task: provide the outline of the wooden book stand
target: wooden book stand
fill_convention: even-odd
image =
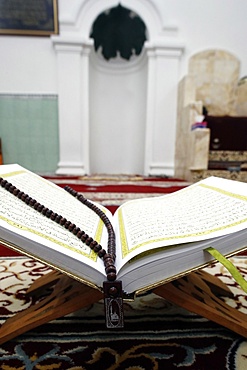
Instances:
[[[96,302],[103,298],[103,292],[89,287],[59,272],[52,271],[34,282],[27,292],[27,294],[32,296],[39,295],[50,287],[51,293],[35,304],[6,320],[0,329],[0,344],[9,340],[36,327],[55,319],[66,315]],[[154,293],[175,304],[215,322],[247,338],[247,324],[246,315],[229,306],[221,299],[217,296],[226,296],[231,297],[233,295],[226,285],[217,278],[209,274],[202,270],[199,270],[188,275],[154,289]]]

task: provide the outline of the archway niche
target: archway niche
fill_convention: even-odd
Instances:
[[[161,20],[159,11],[150,0],[121,0],[121,6],[131,10],[137,14],[144,23],[147,29],[147,40],[140,55],[132,58],[128,61],[124,61],[119,57],[106,61],[101,54],[94,51],[93,40],[90,36],[93,24],[97,17],[105,11],[118,6],[119,1],[111,0],[82,0],[73,13],[61,15],[60,20],[60,35],[51,37],[57,56],[58,86],[59,103],[60,157],[57,174],[121,173],[136,173],[148,175],[173,175],[175,139],[177,92],[179,60],[183,50],[183,46],[177,39],[177,27],[164,27]]]

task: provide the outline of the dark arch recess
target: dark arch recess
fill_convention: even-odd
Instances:
[[[145,41],[146,41],[146,28],[145,24],[139,16],[129,9],[122,7],[119,3],[119,5],[100,14],[93,23],[92,30],[90,37],[94,39],[94,47],[96,52],[101,47],[103,57],[107,60],[117,57],[118,52],[123,59],[128,60],[130,59],[132,55],[140,55]]]

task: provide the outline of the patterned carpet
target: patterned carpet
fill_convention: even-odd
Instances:
[[[100,369],[104,370],[154,370],[158,369],[205,370],[211,369],[245,370],[247,366],[247,340],[230,331],[203,318],[172,305],[163,299],[151,293],[138,298],[133,302],[125,304],[125,329],[112,331],[105,329],[103,304],[100,302],[70,315],[53,321],[1,345],[0,350],[0,368],[4,370],[51,370],[55,369],[80,370]],[[24,295],[29,285],[36,279],[49,271],[48,267],[27,258],[10,258],[0,259],[0,316],[1,324],[8,317],[34,303]],[[234,299],[228,300],[229,304],[247,313],[247,298],[221,265],[215,264],[206,270],[220,277],[231,289],[235,295]],[[231,259],[247,277],[247,260],[243,257]]]
[[[1,345],[0,346],[0,368],[4,370],[92,370],[154,370],[158,369],[205,370],[211,369],[243,370],[247,369],[247,340],[236,334],[214,323],[171,304],[152,293],[137,298],[134,302],[125,303],[125,329],[111,331],[105,328],[103,303],[99,302],[89,307],[41,326]],[[113,212],[123,202],[130,199],[160,195],[178,190],[189,184],[180,180],[161,178],[145,178],[138,176],[94,176],[78,178],[58,177],[48,177],[60,186],[69,185],[90,199],[104,204]],[[25,295],[26,290],[36,279],[50,271],[48,267],[25,257],[3,257],[0,247],[0,310],[0,322],[3,323],[8,317],[36,303]],[[247,296],[237,286],[223,267],[216,263],[206,270],[218,276],[230,287],[234,294],[234,299],[228,299],[228,303],[247,314]],[[247,278],[247,257],[243,256],[232,260]]]

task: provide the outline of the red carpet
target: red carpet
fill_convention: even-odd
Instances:
[[[106,206],[112,213],[124,202],[132,199],[162,195],[174,192],[187,186],[190,183],[178,179],[135,176],[122,175],[114,176],[104,175],[106,176],[88,176],[78,177],[56,176],[44,177],[47,179],[55,183],[61,187],[69,186],[89,199]],[[0,245],[0,256],[15,256],[19,254]]]

